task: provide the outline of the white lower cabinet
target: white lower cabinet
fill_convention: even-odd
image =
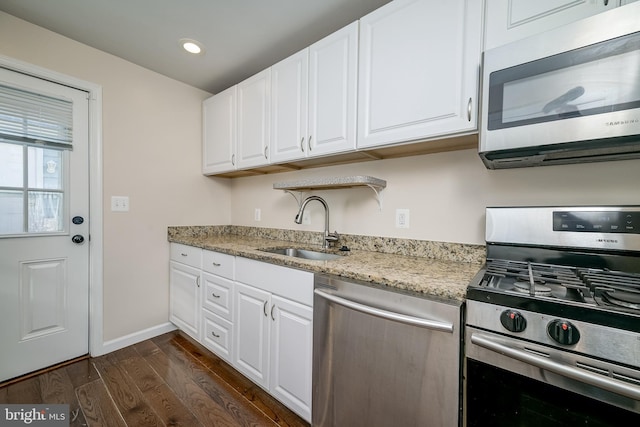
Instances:
[[[194,247],[171,243],[171,258],[169,266],[170,278],[170,301],[169,320],[186,333],[196,340],[200,340],[200,309],[200,277],[202,258],[202,250]]]
[[[183,331],[249,378],[307,421],[311,422],[312,362],[313,273],[172,243],[170,266],[170,321]]]
[[[237,257],[237,273],[235,287],[235,317],[234,366],[307,421],[311,421],[312,337],[313,273],[306,272]]]
[[[270,390],[272,394],[308,421],[311,419],[312,362],[313,312],[311,307],[274,295],[271,300],[272,306],[271,342],[270,367]]]

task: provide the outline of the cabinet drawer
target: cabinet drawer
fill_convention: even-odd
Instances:
[[[286,267],[271,264],[241,257],[236,257],[236,282],[241,282],[272,293],[279,295],[308,306],[313,306],[313,273]]]
[[[228,362],[232,364],[231,350],[232,352],[232,345],[233,327],[232,323],[212,313],[205,309],[203,309],[203,335],[202,344],[217,355]]]
[[[170,248],[171,255],[170,253],[171,260],[184,264],[197,268],[202,268],[202,249],[191,246],[175,243],[171,243]]]
[[[232,280],[234,276],[234,256],[212,251],[204,250],[203,253],[203,270]]]
[[[216,314],[230,321],[233,319],[232,313],[233,305],[233,282],[227,279],[204,272],[202,274],[203,289],[204,295],[202,300],[203,302],[203,307]]]

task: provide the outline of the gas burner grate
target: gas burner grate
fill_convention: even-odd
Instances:
[[[605,270],[594,270],[591,269],[578,272],[581,276],[592,289],[598,304],[602,306],[614,306],[624,310],[637,313],[640,312],[640,275],[628,273]]]
[[[591,290],[577,272],[575,268],[558,265],[498,259],[487,260],[485,277],[480,286],[492,288],[502,288],[506,286],[506,290],[538,297],[550,297],[556,299],[562,299],[595,304]],[[509,284],[504,286],[503,281]],[[533,281],[533,291],[531,288]]]

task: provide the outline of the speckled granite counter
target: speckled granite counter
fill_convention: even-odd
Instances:
[[[333,249],[329,252],[343,255],[338,259],[327,261],[315,261],[264,252],[258,249],[281,247],[306,248],[321,251],[321,233],[232,226],[168,227],[168,241],[228,254],[321,273],[418,292],[435,298],[460,303],[464,301],[467,285],[480,268],[485,257],[485,246],[447,243],[350,235],[341,235],[339,245],[347,245],[352,251],[342,252]]]

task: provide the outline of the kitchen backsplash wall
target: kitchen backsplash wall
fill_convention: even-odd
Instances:
[[[299,205],[290,194],[272,188],[273,182],[292,181],[313,177],[369,175],[387,180],[387,188],[382,191],[382,210],[378,206],[374,192],[367,188],[342,189],[313,192],[326,199],[330,208],[330,229],[343,233],[474,244],[484,244],[484,211],[487,206],[622,204],[640,204],[640,160],[490,171],[485,168],[474,149],[397,159],[382,160],[237,179],[232,180],[231,218],[234,225],[321,231],[324,226],[324,213],[321,204],[312,201],[307,207],[311,214],[311,225],[298,225],[293,222]],[[410,209],[409,228],[395,228],[396,209]],[[260,208],[260,221],[255,221],[255,208]]]

